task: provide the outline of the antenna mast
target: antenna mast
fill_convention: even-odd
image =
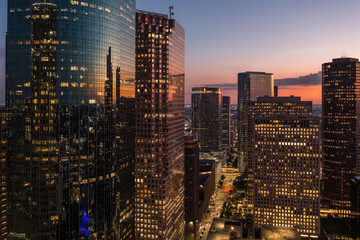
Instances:
[[[174,17],[174,11],[173,13],[174,7],[175,6],[169,6],[170,18],[171,20],[173,15]]]

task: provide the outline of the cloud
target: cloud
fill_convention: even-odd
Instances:
[[[5,48],[0,48],[0,59],[5,59]]]
[[[277,86],[298,86],[302,85],[303,86],[320,85],[322,76],[321,77],[321,72],[310,74],[304,76],[300,76],[295,78],[275,79],[273,83]],[[233,90],[237,90],[237,83],[225,83],[221,84],[207,84],[203,86],[208,87],[222,88],[223,91]]]
[[[205,87],[209,87],[220,88],[225,91],[228,90],[237,90],[238,86],[237,87],[237,83],[225,83],[223,84],[206,84]]]
[[[279,79],[275,80],[275,85],[278,86],[291,86],[302,85],[306,86],[313,85],[320,85],[321,83],[322,75],[321,77],[321,72],[317,73],[315,73],[304,76],[300,76],[296,78],[291,78]]]

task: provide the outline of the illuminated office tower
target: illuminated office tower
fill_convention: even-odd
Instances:
[[[243,73],[239,73],[238,76],[238,146],[239,152],[238,167],[241,171],[244,165],[246,171],[249,165],[249,161],[247,145],[247,139],[249,139],[248,126],[248,119],[250,111],[248,105],[250,101],[255,101],[258,97],[267,96],[274,97],[274,81],[272,73],[258,72],[247,72]]]
[[[6,192],[7,184],[7,178],[6,174],[7,174],[6,166],[7,144],[7,137],[6,118],[7,112],[5,107],[0,107],[0,239],[5,240],[7,239],[7,190]]]
[[[184,202],[184,76],[185,31],[175,20],[169,18],[165,15],[142,11],[138,11],[136,15],[136,153],[135,176],[136,181],[135,208],[135,231],[137,240],[150,239],[178,240],[184,239],[185,231]]]
[[[221,133],[222,147],[223,149],[227,149],[229,153],[229,151],[231,146],[231,98],[227,96],[223,96],[222,98],[222,102],[221,125]]]
[[[295,115],[303,117],[312,117],[312,101],[301,101],[301,97],[290,96],[288,97],[270,97],[266,96],[264,97],[258,97],[256,101],[249,101],[249,128],[251,125],[251,118],[263,116],[264,117],[269,117],[275,115],[285,114],[290,115]]]
[[[360,63],[358,59],[346,58],[339,58],[322,65],[322,72],[323,76],[322,85],[322,91],[323,95],[322,99],[323,139],[323,149],[324,199],[333,208],[345,213],[350,209],[350,180],[356,176],[356,166],[360,167],[359,154],[359,138],[360,134],[359,109],[360,106],[358,101],[360,88]]]
[[[9,133],[7,165],[8,175],[8,227],[9,239],[51,240],[60,239],[134,239],[134,179],[133,172],[135,157],[134,134],[135,120],[134,109],[135,87],[135,0],[101,0],[96,2],[51,0],[13,0],[8,3],[7,67],[7,83],[8,129]]]
[[[221,149],[222,137],[221,127],[222,123],[222,90],[219,88],[215,88],[197,87],[192,89],[192,130],[194,137],[198,139],[200,143],[201,150],[216,150]]]
[[[248,177],[249,180],[248,185],[248,201],[251,206],[252,202],[252,198],[253,188],[252,180],[253,176],[252,173],[252,169],[251,162],[253,153],[254,155],[253,144],[254,140],[252,136],[253,125],[252,119],[255,117],[269,117],[278,115],[282,114],[293,115],[304,117],[312,117],[312,101],[301,101],[301,97],[288,96],[290,97],[270,97],[266,96],[264,97],[258,97],[256,101],[249,101],[248,106],[247,122],[248,124],[246,129],[248,138],[244,140],[246,144],[245,146],[247,150],[246,155],[250,164],[247,169]]]
[[[287,227],[297,229],[300,234],[305,237],[316,236],[320,236],[320,156],[319,151],[320,147],[319,132],[319,128],[320,120],[313,118],[304,118],[296,116],[286,115],[265,118],[258,117],[253,119],[253,136],[254,140],[253,171],[254,177],[253,181],[254,187],[253,203],[254,205],[254,227],[271,226]]]

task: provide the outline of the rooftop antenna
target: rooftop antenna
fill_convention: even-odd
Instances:
[[[347,52],[346,54],[343,50],[341,58],[347,58],[348,57]]]
[[[170,16],[170,18],[171,20],[173,15],[174,17],[174,11],[173,13],[174,7],[175,6],[169,6]]]

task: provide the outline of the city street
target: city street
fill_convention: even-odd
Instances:
[[[221,210],[224,203],[228,198],[228,192],[234,189],[232,185],[233,179],[238,175],[237,173],[223,172],[221,173],[226,176],[225,177],[223,185],[220,189],[216,184],[215,194],[214,195],[214,199],[211,200],[208,213],[206,217],[203,219],[198,236],[197,237],[198,240],[206,240],[208,236],[209,231],[214,218],[219,218],[220,216]]]

